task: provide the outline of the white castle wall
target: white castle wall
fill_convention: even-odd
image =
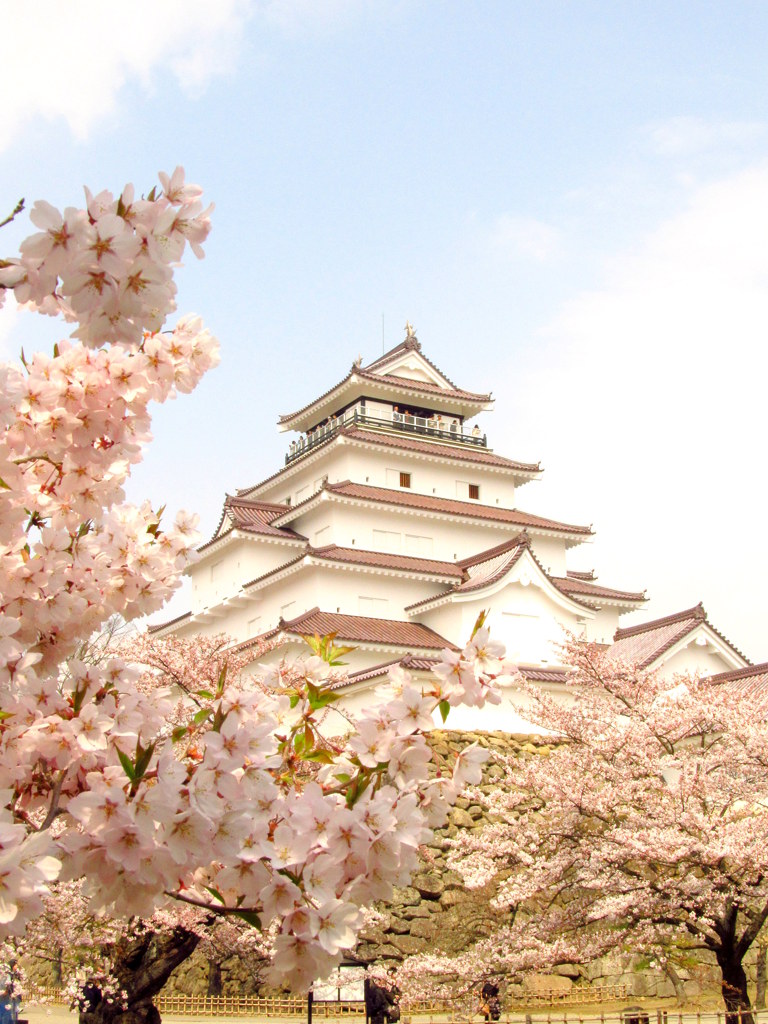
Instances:
[[[399,489],[399,475],[401,471],[411,473],[411,488],[413,492],[447,498],[469,500],[468,489],[470,482],[480,487],[479,503],[511,508],[515,506],[515,485],[511,475],[473,465],[458,465],[442,464],[433,458],[406,451],[362,449],[349,444],[332,443],[318,459],[305,464],[301,471],[283,475],[257,491],[259,500],[269,501],[297,505],[319,490],[325,476],[331,484],[350,480],[375,486]]]
[[[222,541],[222,545],[204,553],[203,557],[188,570],[191,581],[191,592],[190,609],[194,614],[207,607],[213,607],[226,598],[238,593],[243,584],[295,558],[301,551],[301,546],[247,537],[236,537]]]

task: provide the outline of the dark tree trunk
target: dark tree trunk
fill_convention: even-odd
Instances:
[[[80,1011],[80,1024],[159,1024],[161,1018],[153,1000],[163,987],[174,969],[191,955],[199,942],[199,937],[183,928],[176,928],[169,932],[146,933],[127,945],[113,965],[113,970],[120,986],[127,994],[127,1009],[104,1000],[97,989],[91,989],[90,1005]]]
[[[727,953],[719,952],[717,957],[722,979],[721,988],[726,1010],[726,1024],[755,1024],[751,1009],[751,1005],[748,993],[746,972],[741,961],[733,956],[729,957]]]
[[[682,981],[672,964],[667,962],[664,967],[665,973],[673,985],[675,992],[675,997],[680,1006],[684,1006],[686,998],[684,986]]]
[[[756,977],[755,1009],[760,1010],[765,1008],[766,986],[766,970],[767,950],[765,945],[757,945]]]
[[[217,997],[222,995],[222,980],[221,965],[217,962],[209,959],[208,964],[208,982],[207,995],[213,997]]]
[[[54,984],[59,987],[62,987],[63,971],[63,948],[59,946],[56,950],[56,956],[53,962],[53,974]]]

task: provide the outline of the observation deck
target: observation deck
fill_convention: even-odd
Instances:
[[[357,403],[336,416],[332,416],[324,423],[310,430],[297,441],[292,441],[285,459],[285,465],[291,464],[331,438],[344,427],[360,426],[388,433],[414,435],[452,447],[487,449],[487,437],[475,426],[471,432],[465,432],[461,423],[456,418],[450,421],[438,416],[426,417],[393,411],[390,417],[384,418],[367,414],[364,403]]]

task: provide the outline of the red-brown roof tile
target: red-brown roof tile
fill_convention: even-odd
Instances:
[[[152,625],[147,626],[147,633],[155,633],[177,624],[188,618],[190,618],[192,613],[188,611],[170,620]]]
[[[281,632],[298,635],[325,635],[336,632],[338,639],[358,644],[366,643],[404,648],[440,650],[445,648],[456,649],[452,643],[428,627],[421,624],[371,617],[323,612],[318,607],[290,620],[281,620],[277,627],[238,646],[238,650],[270,638]]]
[[[203,551],[217,540],[236,529],[268,536],[280,537],[284,539],[307,542],[305,538],[289,528],[272,527],[271,522],[287,511],[287,505],[247,499],[227,495],[221,518],[212,538],[207,542],[199,547],[197,551]],[[224,531],[220,530],[226,519],[230,523]]]
[[[289,414],[280,414],[278,423],[286,423],[307,411],[347,383],[354,376],[367,380],[373,383],[379,382],[396,386],[401,389],[419,394],[439,395],[451,399],[461,399],[482,404],[492,401],[490,394],[475,393],[454,387],[445,388],[433,382],[419,381],[397,376],[372,372],[367,368],[353,367],[347,375],[336,384],[299,409]]]
[[[627,592],[602,586],[569,575],[565,577],[550,577],[560,589],[570,594],[607,598],[616,600],[644,602],[646,598],[644,592]]]
[[[368,372],[377,370],[396,360],[401,354],[407,351],[417,351],[422,359],[432,367],[438,374],[444,378],[451,387],[456,388],[452,380],[425,355],[421,348],[421,344],[416,337],[407,337],[404,341],[382,355],[371,363],[362,368]]]
[[[336,484],[326,484],[325,491],[343,497],[424,510],[470,518],[483,519],[533,529],[539,529],[560,533],[587,536],[592,534],[591,527],[571,525],[520,511],[499,506],[489,506],[469,501],[444,498],[344,481]],[[317,496],[312,496],[307,501],[290,509],[284,509],[284,514],[294,513]]]
[[[533,552],[529,535],[524,529],[520,534],[511,539],[488,550],[465,559],[456,564],[464,570],[466,577],[463,582],[453,585],[441,593],[422,599],[407,606],[406,610],[410,612],[456,594],[462,594],[487,588],[500,580],[508,574],[526,549],[544,577],[550,581],[552,585],[571,601],[589,608],[594,607],[580,600],[561,588],[556,580],[548,574]]]
[[[538,473],[542,472],[540,464],[525,463],[509,459],[477,446],[469,447],[460,447],[456,444],[422,440],[402,434],[386,433],[369,430],[359,426],[344,427],[341,432],[347,438],[371,444],[403,450],[408,450],[442,458],[447,458],[459,461],[508,469],[526,473]]]
[[[326,560],[357,564],[374,567],[387,568],[400,571],[413,572],[461,579],[463,575],[461,568],[452,562],[405,555],[378,552],[361,549],[329,545],[321,548],[308,548],[307,553],[316,558]]]
[[[762,663],[731,671],[716,674],[709,677],[709,682],[718,685],[724,685],[730,690],[750,698],[756,697],[762,700],[768,699],[768,663]]]
[[[721,640],[744,661],[748,662],[744,655],[708,622],[702,603],[693,608],[641,624],[617,630],[614,636],[614,642],[608,650],[609,656],[646,668],[655,662],[664,654],[703,623]]]

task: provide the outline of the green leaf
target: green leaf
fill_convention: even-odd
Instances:
[[[293,745],[294,749],[297,753],[301,753],[305,746],[305,738],[303,734],[299,732],[294,738]]]
[[[253,911],[238,911],[234,916],[240,918],[253,927],[259,930],[263,928],[259,917],[257,913]]]
[[[178,726],[173,729],[172,734],[172,742],[177,743],[187,734],[188,730],[186,726]]]
[[[150,191],[147,196],[147,202],[154,202],[157,197],[157,186],[155,185]]]
[[[484,625],[487,619],[490,611],[486,609],[480,612],[475,623],[472,631],[471,638],[473,638],[476,634]]]
[[[10,487],[0,476],[0,487],[1,487],[5,489],[10,489]]]
[[[343,784],[350,782],[351,776],[347,773],[341,772],[334,775],[337,780]]]
[[[212,887],[204,886],[204,887],[216,900],[222,904],[225,904],[225,900],[219,891]]]
[[[218,696],[222,695],[224,691],[226,683],[227,671],[228,666],[226,662],[220,672],[218,679],[216,692]]]
[[[195,693],[196,695],[202,697],[206,699],[213,699],[214,695],[212,692],[206,689],[196,690]]]
[[[293,709],[297,706],[300,700],[300,695],[295,693],[290,695],[290,708]]]
[[[334,757],[329,751],[321,748],[316,748],[303,755],[304,760],[321,763],[330,764],[334,762]]]
[[[118,748],[117,749],[117,753],[122,766],[131,783],[136,780],[136,776],[133,763],[129,757]]]
[[[450,709],[450,703],[446,700],[441,700],[438,706],[443,722],[446,722]]]
[[[205,708],[197,712],[193,717],[192,721],[194,725],[199,725],[206,721],[210,716],[212,712],[212,708]]]
[[[0,711],[0,721],[13,717],[14,713],[5,711]]]
[[[137,758],[135,768],[135,777],[137,780],[143,777],[150,763],[156,745],[152,742],[148,747],[140,752],[137,746]]]

